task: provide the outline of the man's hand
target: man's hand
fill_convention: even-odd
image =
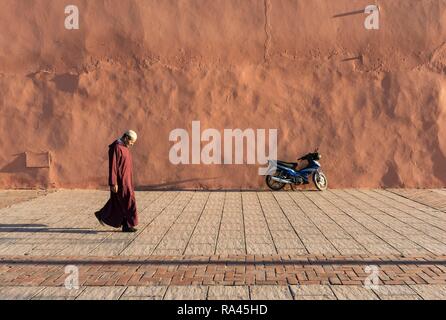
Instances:
[[[118,193],[118,185],[113,185],[115,186],[110,186],[110,191],[113,193]]]

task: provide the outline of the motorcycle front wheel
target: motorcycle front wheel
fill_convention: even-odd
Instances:
[[[327,190],[328,186],[328,180],[324,173],[320,172],[316,172],[313,176],[313,179],[314,183],[319,191],[323,191]]]
[[[273,176],[270,175],[266,177],[266,183],[270,189],[274,191],[278,191],[282,190],[285,186],[285,183],[283,183],[273,180]]]

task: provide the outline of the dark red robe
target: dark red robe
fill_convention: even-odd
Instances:
[[[138,219],[135,195],[133,184],[133,172],[132,157],[129,148],[125,146],[121,140],[118,140],[109,146],[109,185],[111,186],[118,185],[118,193],[111,192],[110,200],[107,203],[99,212],[102,222],[112,227],[118,228],[124,225],[130,227],[134,227],[138,225]]]

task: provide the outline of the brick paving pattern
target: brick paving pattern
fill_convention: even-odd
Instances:
[[[11,190],[9,191],[0,191],[0,208],[4,208],[12,205],[18,203],[31,200],[36,198],[47,194],[52,191],[40,190]]]
[[[62,190],[0,208],[0,299],[229,299],[400,299],[446,299],[446,217],[443,209],[446,205],[445,190],[334,190],[322,192],[137,192],[141,224],[136,234],[126,234],[99,225],[92,214],[107,201],[108,192]],[[77,291],[64,289],[67,264],[79,267],[80,287]],[[378,266],[379,284],[371,288],[363,287],[370,274],[369,266]],[[5,196],[6,192],[0,192],[0,199]]]
[[[115,257],[106,258],[100,257],[65,257],[61,258],[35,257],[0,257],[0,286],[63,286],[67,274],[64,267],[71,265],[77,266],[80,274],[79,284],[83,286],[123,286],[172,285],[176,286],[205,285],[243,286],[252,285],[362,285],[370,274],[366,269],[367,266],[377,266],[379,270],[379,285],[446,284],[446,256],[415,256],[411,257],[391,256],[319,256],[315,255],[297,256],[287,256],[249,255],[245,256],[180,256],[132,257],[131,259]]]
[[[400,190],[396,189],[391,191],[410,200],[415,201],[420,203],[440,210],[446,212],[446,204],[444,200],[446,196],[446,189],[428,190]]]

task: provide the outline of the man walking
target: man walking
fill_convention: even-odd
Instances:
[[[137,232],[135,228],[138,224],[138,217],[133,182],[133,172],[132,157],[129,148],[133,146],[137,139],[137,133],[129,129],[121,138],[117,140],[109,146],[109,183],[111,194],[110,198],[106,205],[99,211],[94,214],[100,223],[116,228],[122,227],[122,232]]]

